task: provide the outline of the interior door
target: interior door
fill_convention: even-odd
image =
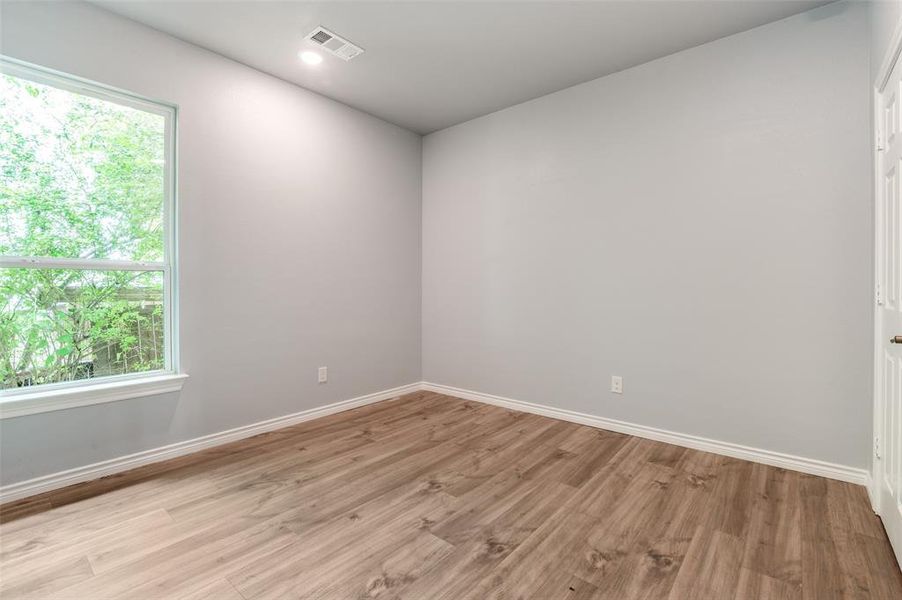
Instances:
[[[902,81],[902,60],[899,60],[877,96],[875,104],[878,134],[877,175],[877,220],[877,309],[876,394],[877,402],[875,420],[875,469],[878,509],[898,560],[902,565],[902,207],[900,203],[900,174],[902,170],[902,134],[900,130]]]

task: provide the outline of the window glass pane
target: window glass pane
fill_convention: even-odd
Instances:
[[[4,268],[0,272],[0,388],[10,388],[164,369],[164,347],[163,272]]]
[[[0,77],[0,254],[10,255],[159,261],[163,260],[165,117],[2,73]]]

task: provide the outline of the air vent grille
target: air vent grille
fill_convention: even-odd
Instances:
[[[362,48],[326,29],[320,26],[315,29],[304,38],[306,39],[345,61],[348,61],[364,52]]]
[[[333,38],[333,36],[322,30],[318,30],[312,35],[310,39],[320,44],[324,44]]]

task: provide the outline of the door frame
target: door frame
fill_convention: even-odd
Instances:
[[[883,196],[884,190],[880,165],[880,153],[884,142],[881,138],[883,120],[882,101],[881,93],[902,54],[902,18],[897,24],[871,90],[872,118],[872,136],[871,140],[873,185],[872,194],[874,217],[872,302],[874,335],[873,340],[873,422],[870,475],[867,489],[873,509],[879,515],[881,511],[880,501],[881,497],[879,485],[878,454],[883,455],[883,441],[878,438],[883,429],[882,395],[880,389],[880,367],[883,353],[882,326],[879,305],[885,292],[878,287],[881,282],[881,270],[883,266],[882,247],[882,238],[884,234]]]

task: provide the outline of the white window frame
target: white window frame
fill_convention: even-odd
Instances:
[[[164,259],[160,262],[147,262],[101,259],[77,259],[50,257],[0,256],[0,267],[48,269],[53,268],[100,270],[156,271],[163,273],[164,368],[159,370],[41,385],[24,388],[0,390],[0,419],[164,393],[179,391],[188,375],[179,371],[178,336],[177,218],[177,125],[178,107],[174,104],[153,100],[119,89],[0,55],[0,73],[6,74],[162,116],[165,120],[164,173]]]

